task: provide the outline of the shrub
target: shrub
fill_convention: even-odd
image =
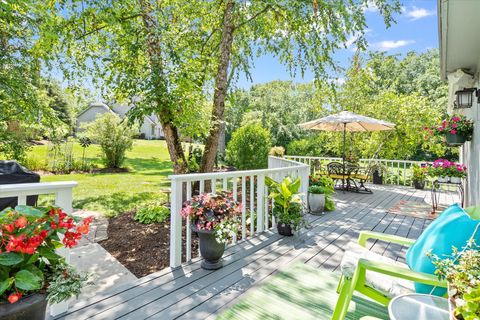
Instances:
[[[145,224],[157,223],[161,223],[165,221],[170,215],[170,209],[163,205],[153,202],[155,203],[149,203],[138,209],[135,215],[134,219],[139,222]]]
[[[285,151],[284,147],[280,146],[275,146],[271,148],[269,152],[269,155],[279,157],[283,157],[285,153]]]
[[[125,160],[125,154],[127,150],[131,149],[133,142],[133,138],[137,132],[136,128],[126,121],[122,121],[118,115],[110,113],[108,113],[98,117],[94,122],[84,125],[84,127],[87,131],[87,136],[95,142],[99,144],[102,150],[103,161],[106,167],[111,168],[120,168]]]
[[[233,133],[232,140],[228,143],[227,150],[227,162],[232,165],[241,170],[256,169],[267,167],[268,158],[268,154],[271,144],[271,137],[269,131],[263,128],[260,124],[251,123],[253,124],[248,124],[240,128]]]

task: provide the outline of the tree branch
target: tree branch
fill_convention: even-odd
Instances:
[[[234,29],[238,29],[252,21],[259,17],[261,15],[265,13],[270,9],[273,7],[270,4],[265,7],[265,8],[261,10],[245,21],[236,26],[234,26]]]

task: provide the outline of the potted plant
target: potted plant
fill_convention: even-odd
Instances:
[[[442,280],[447,280],[448,286],[449,302],[451,319],[461,320],[480,319],[480,247],[471,239],[461,251],[453,247],[453,252],[451,257],[441,258],[435,255],[429,255],[436,268],[435,274]]]
[[[317,176],[319,177],[310,178],[310,186],[308,190],[308,204],[309,212],[314,214],[322,212],[325,210],[327,198],[334,192],[334,183],[332,179],[326,176]]]
[[[469,119],[462,115],[454,115],[442,120],[442,124],[435,129],[438,134],[445,137],[447,144],[453,146],[457,146],[462,145],[465,141],[469,141],[472,139],[474,127],[473,121]]]
[[[231,192],[221,192],[216,194],[210,193],[205,193],[195,196],[190,200],[185,202],[181,212],[182,217],[185,219],[189,218],[192,225],[192,230],[198,234],[199,238],[200,253],[204,259],[201,264],[202,268],[209,270],[216,270],[223,266],[222,258],[226,243],[237,234],[239,222],[238,218],[241,213],[241,204],[233,199]]]
[[[463,164],[456,163],[445,159],[437,159],[429,166],[428,171],[428,175],[432,177],[436,177],[439,182],[461,183],[461,179],[466,177],[467,173],[467,167]]]
[[[426,164],[422,164],[421,166],[415,164],[413,165],[412,166],[412,178],[415,190],[416,189],[418,189],[423,190],[425,186],[425,182],[428,170],[428,168]]]
[[[74,268],[67,263],[64,258],[56,253],[56,249],[63,247],[71,248],[76,246],[82,235],[87,234],[92,217],[77,222],[59,208],[52,207],[46,208],[35,208],[27,206],[18,206],[14,209],[8,208],[0,212],[1,235],[0,252],[0,294],[1,298],[0,307],[0,315],[2,319],[15,319],[44,320],[47,303],[59,303],[79,294],[83,286],[88,279],[87,275],[76,272]]]
[[[387,175],[388,170],[386,166],[379,162],[372,162],[369,167],[370,172],[372,172],[373,182],[375,184],[383,184],[383,177]]]
[[[270,177],[266,177],[265,182],[270,191],[269,198],[273,199],[273,206],[272,211],[277,221],[277,229],[279,234],[286,236],[292,236],[294,231],[296,231],[306,224],[303,213],[302,201],[298,192],[300,187],[301,181],[299,177],[293,180],[289,177],[284,178],[283,182],[277,182]]]

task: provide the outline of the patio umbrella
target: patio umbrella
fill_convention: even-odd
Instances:
[[[346,133],[347,131],[352,132],[356,132],[385,131],[394,129],[395,124],[380,120],[360,115],[347,111],[342,111],[342,112],[300,124],[299,126],[304,129],[330,131],[343,131],[343,165],[345,171],[345,155]]]

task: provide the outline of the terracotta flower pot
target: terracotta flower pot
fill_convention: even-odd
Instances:
[[[24,319],[33,320],[44,320],[47,306],[46,294],[33,294],[23,297],[15,303],[11,304],[7,303],[0,304],[0,319],[5,320],[20,320]]]
[[[215,235],[212,231],[198,230],[193,224],[192,230],[198,234],[199,238],[199,243],[200,251],[201,255],[204,259],[201,264],[201,268],[208,270],[215,270],[223,267],[223,263],[222,258],[225,248],[225,244],[217,242]]]

